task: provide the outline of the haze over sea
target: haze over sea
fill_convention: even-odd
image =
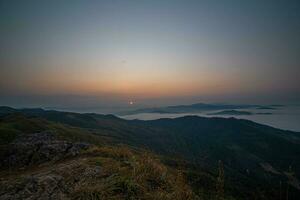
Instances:
[[[249,109],[239,109],[239,111],[247,111],[253,113],[252,115],[230,115],[208,114],[211,113],[217,113],[223,110],[215,111],[210,111],[198,113],[182,113],[178,114],[160,113],[142,113],[122,116],[122,118],[129,119],[152,120],[162,118],[173,118],[185,116],[190,115],[195,115],[205,117],[233,117],[241,119],[245,119],[253,121],[259,123],[286,130],[296,131],[300,132],[300,105],[285,105],[287,106],[279,107],[276,109],[259,109],[255,108]],[[257,113],[273,113],[271,114],[255,114]]]

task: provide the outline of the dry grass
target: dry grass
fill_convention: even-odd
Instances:
[[[89,199],[93,200],[104,199],[125,199],[132,200],[136,199],[155,200],[187,200],[198,199],[186,183],[185,178],[181,172],[170,170],[165,166],[156,158],[152,154],[147,152],[137,153],[124,146],[110,147],[104,146],[106,147],[93,147],[86,151],[85,153],[91,156],[89,160],[89,165],[97,165],[101,166],[101,173],[97,179],[92,184],[90,183],[82,184],[77,186],[73,194],[73,198],[83,200]]]

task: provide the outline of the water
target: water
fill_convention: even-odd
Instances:
[[[220,111],[213,111],[197,113],[192,113],[170,114],[148,113],[143,113],[131,115],[119,116],[126,119],[133,119],[150,120],[162,118],[173,118],[185,116],[190,115],[195,115],[205,117],[225,117],[223,118],[233,117],[243,119],[247,119],[259,123],[286,130],[296,131],[300,132],[300,106],[285,106],[283,107],[276,107],[278,108],[273,110],[267,109],[240,109],[240,111],[248,111],[254,113],[273,113],[270,115],[255,114],[251,115],[207,115],[210,113],[215,113]]]

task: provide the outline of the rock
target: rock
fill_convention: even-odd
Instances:
[[[28,176],[22,179],[17,183],[11,184],[8,182],[4,185],[1,186],[1,190],[3,190],[4,194],[0,194],[0,199],[6,200],[11,199],[25,199],[32,200],[43,199],[48,200],[53,199],[66,199],[66,194],[69,192],[65,186],[64,180],[62,176],[53,174],[39,174],[37,175]]]
[[[51,132],[47,131],[48,132],[34,133],[36,134],[27,135],[17,138],[13,143],[9,145],[8,150],[4,155],[0,164],[1,168],[9,167],[10,168],[15,168],[26,167],[32,165],[40,164],[51,161],[57,161],[69,157],[75,156],[79,154],[81,150],[86,149],[90,146],[85,143],[74,143],[66,141],[61,140],[57,140]]]
[[[90,167],[86,168],[84,172],[83,171],[83,176],[87,178],[89,178],[98,177],[96,176],[100,173],[101,169],[99,166],[94,166],[96,167]]]
[[[20,137],[10,144],[4,158],[1,161],[2,172],[10,172],[4,177],[0,179],[0,200],[41,200],[50,200],[71,199],[74,189],[92,182],[101,176],[101,167],[88,164],[87,159],[78,156],[82,150],[89,148],[89,144],[83,143],[75,143],[56,139],[51,132],[41,132]],[[24,169],[21,172],[20,168]],[[8,169],[4,167],[11,167]]]
[[[65,162],[51,166],[44,166],[42,170],[39,170],[31,174],[27,175],[20,176],[16,179],[11,177],[7,179],[0,182],[0,200],[15,200],[19,199],[34,200],[61,200],[70,199],[76,187],[80,187],[100,177],[101,167],[97,166],[92,166],[85,164],[82,159],[79,158],[74,160],[69,160]]]

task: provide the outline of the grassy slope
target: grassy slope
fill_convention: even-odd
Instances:
[[[0,194],[7,193],[14,195],[27,186],[28,175],[39,178],[35,179],[40,185],[38,187],[44,187],[39,181],[51,177],[64,177],[58,184],[62,187],[51,192],[58,193],[59,190],[60,197],[75,199],[91,199],[95,200],[108,199],[133,199],[174,200],[180,200],[185,199],[190,200],[198,198],[192,191],[181,173],[175,170],[170,169],[163,165],[159,160],[149,153],[132,151],[129,147],[121,146],[113,147],[105,146],[93,146],[76,157],[38,166],[30,167],[22,170],[10,171],[0,171],[2,179],[0,182]],[[22,197],[31,197],[37,193],[33,192],[32,194],[25,195]],[[36,191],[41,190],[37,187]]]

